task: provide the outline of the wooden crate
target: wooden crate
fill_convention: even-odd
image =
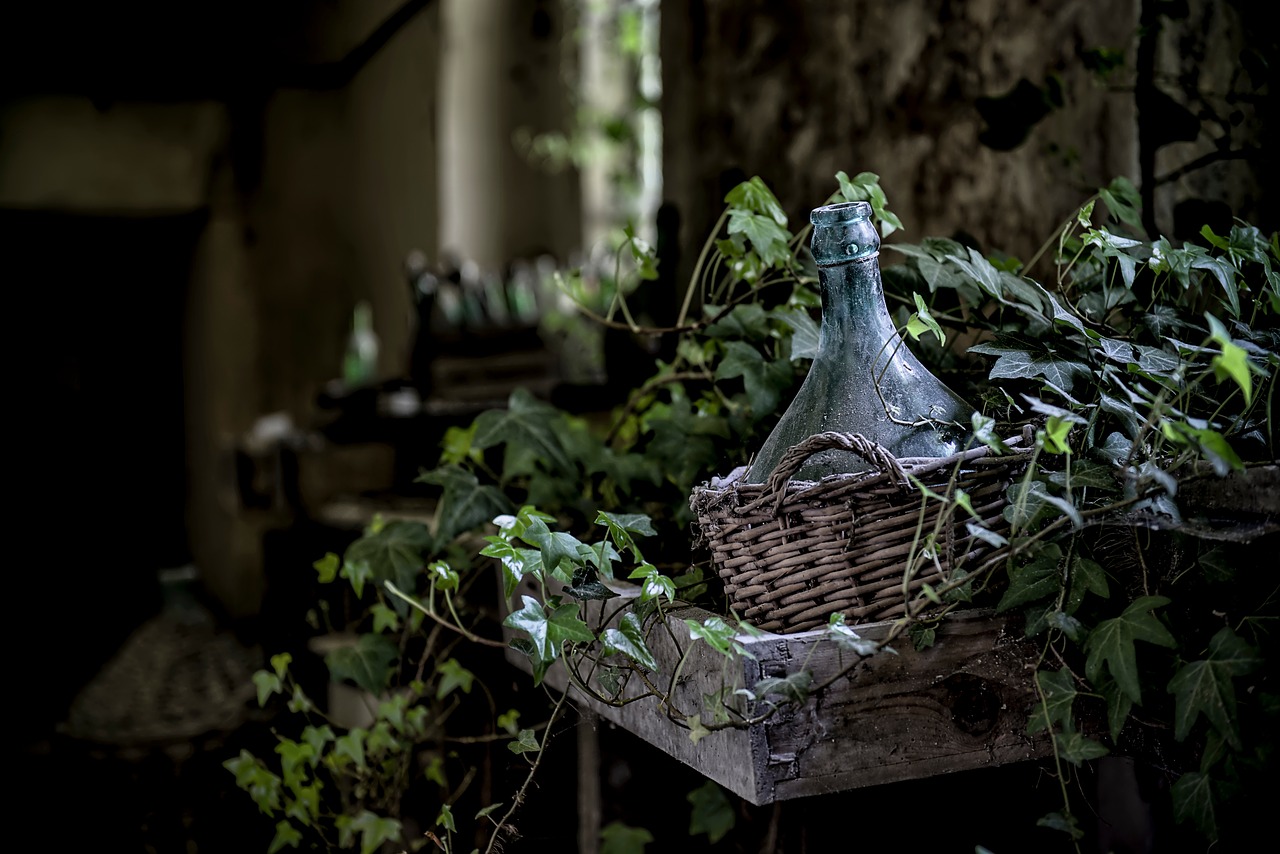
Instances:
[[[702,695],[718,691],[725,684],[750,687],[761,679],[807,669],[817,684],[845,667],[853,658],[818,632],[737,638],[755,658],[728,659],[703,642],[691,643],[686,618],[701,622],[713,615],[694,606],[671,608],[665,616],[671,634],[659,627],[647,636],[663,679],[669,679],[684,653],[671,636],[688,652],[672,694],[675,708],[663,711],[654,697],[619,707],[602,703],[575,691],[574,702],[638,736],[755,805],[1013,762],[1050,755],[1049,738],[1025,735],[1027,717],[1038,701],[1033,680],[1035,653],[1015,620],[977,611],[954,614],[939,627],[933,647],[917,652],[904,635],[894,654],[877,654],[800,707],[785,708],[768,720],[745,729],[719,730],[694,742],[680,720],[702,708]],[[884,638],[892,624],[885,622],[855,628],[866,640]],[[545,681],[563,691],[569,678],[562,662],[555,663]],[[522,652],[507,650],[510,663],[530,673],[530,661]],[[643,685],[633,678],[619,696],[625,698],[644,693]],[[520,608],[519,589],[511,603]],[[605,604],[616,611],[617,599]]]

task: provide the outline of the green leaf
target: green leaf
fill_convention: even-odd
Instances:
[[[1030,379],[1040,376],[1067,392],[1071,392],[1076,378],[1090,378],[1091,372],[1088,365],[1073,359],[1061,358],[1050,352],[1036,352],[993,344],[981,344],[969,348],[969,352],[998,356],[989,373],[989,379]]]
[[[282,820],[276,824],[276,831],[268,849],[268,854],[275,854],[286,847],[297,848],[302,839],[302,833],[286,820]]]
[[[1152,612],[1170,602],[1166,597],[1144,596],[1132,602],[1120,616],[1100,622],[1091,632],[1085,646],[1088,656],[1086,660],[1086,676],[1090,682],[1097,684],[1105,666],[1115,680],[1120,690],[1136,704],[1141,704],[1141,692],[1134,643],[1138,640],[1169,648],[1176,646],[1174,638]]]
[[[380,602],[373,604],[370,610],[373,620],[373,632],[378,633],[398,631],[400,626],[400,617],[393,609]]]
[[[596,516],[595,523],[606,525],[610,536],[619,549],[629,550],[636,560],[642,560],[641,555],[632,535],[637,534],[641,536],[655,536],[657,532],[653,528],[651,518],[643,514],[618,514],[601,511]]]
[[[460,534],[480,527],[498,515],[506,513],[512,508],[511,502],[501,490],[493,486],[481,485],[473,473],[459,466],[447,465],[418,475],[417,481],[441,486],[443,490],[437,509],[437,541],[442,545],[449,543]]]
[[[790,357],[793,362],[814,358],[817,354],[820,341],[820,326],[804,307],[796,306],[776,309],[772,314],[792,330]]]
[[[717,843],[734,827],[736,819],[732,805],[724,791],[714,782],[709,782],[690,792],[686,799],[693,805],[689,828],[690,835],[706,834],[711,845]]]
[[[268,699],[273,695],[282,691],[281,678],[275,674],[264,670],[259,670],[253,674],[252,681],[256,687],[259,706],[263,707]]]
[[[739,184],[727,193],[724,200],[726,204],[766,215],[779,226],[786,226],[788,220],[776,197],[762,179],[757,175]]]
[[[353,819],[348,826],[350,832],[360,834],[360,854],[375,854],[383,844],[397,841],[400,837],[401,823],[396,819],[379,816],[365,809]]]
[[[1054,812],[1046,815],[1037,820],[1036,825],[1062,832],[1074,840],[1082,839],[1085,833],[1081,830],[1073,814],[1067,813]]]
[[[1208,659],[1185,663],[1169,682],[1167,690],[1175,695],[1175,740],[1182,741],[1187,737],[1199,716],[1203,715],[1233,748],[1242,749],[1237,722],[1235,690],[1232,677],[1247,674],[1261,665],[1263,660],[1257,651],[1225,626],[1210,639]]]
[[[751,242],[752,247],[761,260],[768,266],[785,266],[792,256],[788,244],[791,236],[789,232],[769,216],[738,209],[731,209],[727,228],[730,235],[741,234]]]
[[[595,636],[587,625],[579,616],[580,612],[578,603],[566,603],[555,608],[550,615],[548,621],[548,634],[550,641],[558,647],[566,641],[576,643],[589,643],[595,640]]]
[[[1096,562],[1078,554],[1073,554],[1070,564],[1069,579],[1070,587],[1065,609],[1067,614],[1074,614],[1085,597],[1086,593],[1091,592],[1104,599],[1111,596],[1105,570]]]
[[[761,304],[752,302],[736,305],[704,330],[705,334],[712,338],[729,340],[760,341],[770,338],[771,333],[769,316]]]
[[[1113,741],[1117,741],[1123,728],[1129,717],[1133,704],[1132,699],[1125,694],[1113,679],[1105,679],[1099,687],[1106,704],[1109,732]]]
[[[399,651],[395,643],[382,634],[363,634],[354,645],[337,648],[324,657],[333,681],[350,680],[364,690],[375,696],[381,695],[387,686],[393,671],[393,663],[399,658]]]
[[[1009,568],[1009,584],[996,608],[998,613],[1054,595],[1060,591],[1062,582],[1059,565],[1062,559],[1061,548],[1054,542],[1041,547],[1028,562]]]
[[[930,332],[936,336],[941,346],[945,346],[946,340],[945,334],[937,322],[932,316],[919,293],[912,293],[917,311],[910,316],[907,325],[907,331],[913,340],[919,340],[921,333]]]
[[[1058,735],[1055,739],[1059,757],[1077,766],[1085,762],[1107,755],[1110,751],[1102,744],[1086,737],[1077,731],[1071,731]]]
[[[523,608],[510,613],[502,625],[524,632],[528,634],[537,658],[547,662],[553,661],[558,655],[558,648],[549,640],[548,627],[549,619],[541,603],[532,597],[526,595],[522,596]]]
[[[335,759],[342,758],[348,759],[358,768],[365,768],[364,738],[367,732],[362,728],[354,728],[346,734],[335,739],[333,754]]]
[[[554,574],[558,571],[562,572],[561,581],[571,581],[573,567],[581,564],[580,550],[585,544],[568,533],[550,530],[545,521],[541,519],[532,519],[520,537],[525,541],[538,547],[541,553],[541,564],[544,571]]]
[[[451,658],[437,665],[436,672],[439,679],[436,694],[436,699],[442,699],[455,690],[460,689],[465,693],[470,693],[475,676],[455,659]]]
[[[331,552],[329,552],[322,558],[314,562],[313,567],[317,570],[319,583],[326,584],[330,583],[336,578],[341,562],[339,556]]]
[[[454,570],[444,561],[434,561],[427,568],[427,574],[436,589],[447,592],[458,590],[460,579],[458,573]]]
[[[490,410],[477,417],[475,444],[477,448],[486,449],[499,444],[513,444],[528,447],[556,471],[571,472],[577,470],[560,439],[564,417],[559,410],[535,398],[527,389],[518,388],[510,395],[506,410]]]
[[[368,532],[349,546],[344,556],[344,574],[349,570],[354,571],[351,564],[366,564],[372,577],[380,581],[390,580],[403,590],[413,591],[416,576],[423,566],[425,555],[433,546],[433,538],[428,528],[421,523],[405,520],[393,520],[381,525],[375,533]],[[352,577],[353,589],[357,582]]]
[[[336,735],[328,724],[317,727],[309,725],[302,730],[302,739],[312,747],[314,759],[311,764],[315,765],[323,751],[326,744],[334,740]]]
[[[345,560],[343,564],[340,575],[349,581],[353,591],[358,599],[363,597],[363,590],[366,583],[373,575],[372,569],[369,563],[363,560]]]
[[[860,637],[854,630],[846,625],[844,613],[834,613],[829,618],[827,628],[827,637],[834,641],[840,648],[852,651],[861,656],[868,657],[880,651],[880,646],[877,642]],[[892,651],[885,647],[886,651]]]
[[[774,412],[778,405],[782,392],[791,386],[795,375],[788,360],[768,360],[754,347],[742,341],[730,341],[725,344],[726,354],[716,369],[715,378],[719,380],[742,377],[749,404],[754,415],[758,418]]]
[[[280,738],[274,750],[281,758],[282,776],[286,785],[293,789],[298,788],[304,781],[306,767],[314,766],[318,757],[312,745],[307,742],[298,743],[286,738]]]
[[[629,574],[628,579],[643,579],[640,597],[642,603],[664,596],[669,600],[674,600],[676,593],[675,581],[661,573],[653,564],[643,563]]]
[[[736,639],[737,632],[720,617],[714,616],[706,619],[700,624],[690,618],[684,620],[690,632],[691,639],[704,641],[714,649],[730,659],[735,653],[755,659]]]
[[[644,667],[650,670],[657,670],[658,666],[646,644],[641,622],[635,613],[628,612],[621,618],[618,629],[608,628],[602,633],[601,639],[604,643],[606,654],[623,653]]]
[[[1026,731],[1030,735],[1058,724],[1065,730],[1071,728],[1071,710],[1077,692],[1074,680],[1069,670],[1064,668],[1057,671],[1038,671],[1035,676],[1038,685],[1044,696],[1043,701],[1034,708],[1028,720]]]
[[[480,809],[476,814],[474,819],[478,819],[489,816],[505,805],[503,802],[498,802]]]
[[[497,725],[505,731],[515,736],[518,731],[518,720],[520,716],[520,712],[515,709],[511,709],[499,715],[496,720]]]
[[[652,834],[644,828],[631,827],[615,820],[601,829],[601,837],[600,854],[643,854],[646,845],[654,841]]]
[[[753,686],[752,693],[755,699],[761,701],[767,701],[767,697],[775,695],[782,697],[784,701],[795,703],[802,703],[809,697],[809,690],[812,684],[812,674],[804,669],[790,673],[784,677],[771,677],[760,680]]]
[[[451,807],[447,804],[443,804],[437,817],[435,823],[436,826],[442,827],[448,832],[453,833],[457,832],[456,826]]]
[[[1246,406],[1250,405],[1252,401],[1252,382],[1246,351],[1228,340],[1221,343],[1222,352],[1212,358],[1211,363],[1216,379],[1220,382],[1229,377],[1239,386],[1243,394]]]
[[[459,465],[467,461],[479,462],[484,458],[481,450],[473,447],[473,441],[477,425],[473,422],[469,427],[451,426],[445,431],[441,444],[440,464],[445,465]]]
[[[1215,807],[1210,778],[1201,772],[1189,772],[1183,774],[1172,786],[1170,791],[1175,821],[1179,823],[1190,821],[1212,842],[1216,842],[1218,836]]]
[[[448,783],[444,768],[444,761],[443,757],[439,755],[435,755],[431,759],[424,772],[424,777],[428,780],[435,783],[442,788],[447,788]]]
[[[541,749],[533,730],[529,729],[521,729],[516,739],[508,744],[508,748],[512,753],[519,754],[531,752],[537,752]]]

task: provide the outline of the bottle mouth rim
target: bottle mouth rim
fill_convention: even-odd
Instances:
[[[811,223],[815,225],[836,225],[870,219],[872,212],[871,204],[864,201],[853,201],[823,206],[812,210],[810,216]]]

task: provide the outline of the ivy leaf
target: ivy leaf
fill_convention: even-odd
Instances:
[[[628,579],[643,579],[640,597],[641,604],[664,596],[669,600],[674,600],[676,593],[675,583],[672,579],[664,575],[652,564],[644,563],[639,566],[629,574]]]
[[[752,178],[739,184],[727,193],[724,200],[726,204],[766,215],[778,225],[785,227],[788,221],[786,215],[774,194],[759,176],[753,176]]]
[[[1070,584],[1065,613],[1070,615],[1075,613],[1088,591],[1102,598],[1109,598],[1110,593],[1105,570],[1096,562],[1074,553],[1070,565]]]
[[[537,659],[549,662],[557,657],[558,651],[548,637],[548,617],[541,603],[532,597],[526,595],[522,596],[523,608],[513,612],[504,620],[504,626],[522,631],[528,634]]]
[[[1037,683],[1044,695],[1044,701],[1037,705],[1029,717],[1026,731],[1029,736],[1058,723],[1065,730],[1071,727],[1071,711],[1073,702],[1078,693],[1072,676],[1069,670],[1065,668],[1056,671],[1038,671],[1035,676]]]
[[[1185,663],[1169,682],[1167,690],[1175,695],[1175,739],[1181,741],[1185,739],[1199,716],[1203,714],[1232,747],[1239,750],[1241,745],[1237,724],[1235,690],[1231,677],[1247,674],[1261,665],[1263,660],[1255,649],[1249,645],[1227,626],[1217,632],[1210,641],[1208,659]]]
[[[325,584],[331,583],[337,576],[341,561],[337,554],[327,552],[324,557],[314,562],[313,567],[318,573],[318,583]]]
[[[788,702],[801,703],[809,697],[809,689],[812,683],[812,676],[809,671],[801,670],[789,674],[785,677],[772,677],[760,680],[753,686],[752,693],[757,700],[765,701],[769,695],[778,695]]]
[[[771,217],[740,209],[731,209],[727,228],[730,235],[741,234],[749,240],[760,259],[768,266],[784,266],[792,257],[787,243],[792,235]]]
[[[1034,353],[1027,350],[992,344],[980,344],[969,348],[968,352],[998,356],[989,373],[989,379],[1029,379],[1040,376],[1067,392],[1071,393],[1076,377],[1088,378],[1092,374],[1087,364],[1072,359],[1060,358],[1049,352]]]
[[[1189,820],[1212,842],[1217,842],[1217,829],[1214,798],[1211,789],[1211,780],[1206,774],[1199,772],[1186,772],[1172,786],[1170,791],[1175,821],[1181,823]]]
[[[490,815],[505,805],[503,802],[497,802],[481,809],[475,814],[475,819],[479,819]]]
[[[501,444],[522,446],[531,450],[557,472],[576,472],[576,467],[560,441],[561,413],[553,407],[536,399],[527,389],[518,388],[510,395],[506,410],[491,410],[481,413],[475,420],[476,433],[473,444],[476,448],[485,449]]]
[[[531,520],[520,537],[532,545],[537,546],[541,553],[541,563],[543,571],[556,575],[562,564],[566,564],[561,580],[571,582],[573,566],[581,564],[580,549],[586,545],[570,534],[558,531],[551,531],[544,520],[536,518]]]
[[[579,606],[575,603],[565,603],[552,611],[548,619],[548,639],[558,648],[565,641],[576,643],[590,643],[596,639],[587,624],[579,618]]]
[[[470,693],[475,677],[473,673],[464,667],[453,657],[437,665],[436,672],[439,678],[436,694],[436,699],[442,699],[455,690],[460,689],[464,693]]]
[[[385,636],[378,634],[363,634],[354,645],[337,648],[324,657],[332,679],[338,682],[349,679],[364,690],[375,696],[382,694],[390,679],[393,670],[392,663],[400,656],[396,644]]]
[[[565,587],[565,592],[576,599],[602,601],[615,598],[619,595],[594,577],[594,570],[591,571],[591,577],[587,577],[586,572],[580,569],[574,573],[572,584]]]
[[[790,358],[792,362],[816,358],[820,341],[820,326],[804,307],[794,306],[775,310],[773,315],[792,329]]]
[[[375,854],[384,844],[397,841],[400,837],[401,825],[397,819],[379,816],[365,809],[347,825],[348,832],[360,834],[360,854]]]
[[[1085,762],[1105,756],[1110,752],[1107,747],[1098,742],[1084,736],[1077,731],[1073,730],[1056,737],[1056,744],[1059,757],[1077,766]]]
[[[1062,557],[1061,547],[1054,543],[1049,543],[1040,548],[1030,560],[1009,570],[1009,584],[996,608],[998,614],[1011,609],[1058,593],[1062,582],[1059,567]]]
[[[689,828],[689,835],[706,834],[711,845],[717,843],[734,827],[736,819],[732,805],[725,793],[715,782],[709,782],[689,793],[686,799],[693,805]]]
[[[602,633],[601,639],[604,643],[606,654],[621,652],[649,670],[657,670],[658,666],[646,644],[641,623],[636,614],[628,612],[623,616],[617,629],[609,628]]]
[[[874,641],[865,639],[860,636],[851,628],[845,624],[845,617],[843,613],[834,613],[829,618],[827,628],[827,636],[831,639],[842,649],[850,650],[863,657],[870,657],[880,650],[879,644]],[[890,647],[884,647],[885,651],[894,652]]]
[[[508,743],[508,749],[516,755],[532,752],[537,752],[541,749],[538,743],[533,730],[529,729],[521,729],[516,740]]]
[[[340,575],[348,580],[357,599],[362,598],[365,584],[374,575],[369,561],[361,560],[344,560]]]
[[[1132,709],[1133,703],[1131,698],[1124,693],[1113,679],[1104,679],[1099,688],[1106,704],[1109,732],[1113,741],[1117,741]]]
[[[652,834],[644,828],[631,827],[615,820],[602,828],[600,836],[601,840],[600,854],[643,854],[646,845],[654,841]]]
[[[368,532],[349,546],[344,555],[344,572],[353,562],[366,564],[371,575],[379,581],[391,580],[403,590],[412,591],[417,574],[424,564],[424,556],[432,547],[434,541],[429,529],[421,523],[405,520],[394,520],[382,524],[375,533]]]
[[[736,639],[736,631],[717,615],[706,619],[700,624],[690,618],[684,620],[690,632],[690,638],[696,640],[701,639],[717,651],[728,658],[732,658],[735,653],[754,659],[754,655],[750,654]]]
[[[1069,813],[1052,812],[1037,820],[1036,825],[1062,832],[1074,840],[1083,839],[1084,833],[1074,816]]]
[[[362,728],[354,728],[346,734],[335,739],[333,755],[335,759],[344,758],[348,759],[358,768],[365,768],[364,738],[366,731]]]
[[[653,528],[650,517],[643,514],[618,514],[601,511],[596,516],[595,523],[606,525],[612,540],[620,549],[629,550],[636,560],[642,560],[640,551],[632,535],[655,536],[657,532]]]
[[[437,539],[441,545],[451,542],[457,535],[476,528],[492,520],[495,516],[509,512],[512,507],[511,502],[501,490],[492,486],[482,486],[475,475],[468,470],[456,465],[446,465],[419,475],[416,481],[441,486],[443,491],[437,510]]]
[[[268,854],[275,854],[286,847],[297,848],[302,839],[302,833],[286,820],[281,820],[276,826],[274,836],[268,848]]]
[[[282,684],[279,676],[268,671],[260,670],[253,674],[252,680],[256,688],[259,707],[265,706],[267,700],[274,694],[282,691]]]
[[[793,379],[793,372],[789,361],[775,361],[766,359],[753,346],[740,341],[730,341],[725,344],[726,354],[715,371],[715,379],[720,380],[742,377],[749,404],[754,415],[759,418],[771,413],[776,409],[782,392],[791,386]]]
[[[376,634],[388,631],[394,632],[398,630],[400,625],[400,617],[393,609],[378,601],[370,608],[373,619],[373,630]]]
[[[711,338],[732,340],[759,341],[769,338],[771,332],[768,315],[763,307],[757,303],[744,303],[734,307],[704,329],[704,333]]]
[[[1242,391],[1246,406],[1251,405],[1252,393],[1252,381],[1246,353],[1244,349],[1229,341],[1222,341],[1221,346],[1221,353],[1212,358],[1211,363],[1216,379],[1220,382],[1228,377],[1234,381]]]
[[[1120,616],[1100,622],[1092,631],[1084,646],[1088,656],[1086,660],[1086,676],[1091,683],[1098,684],[1105,664],[1121,691],[1136,704],[1141,704],[1141,692],[1134,643],[1139,640],[1169,648],[1175,647],[1176,643],[1173,637],[1154,615],[1153,611],[1170,603],[1168,598],[1156,596],[1143,596],[1132,602]]]
[[[914,300],[917,310],[908,320],[906,330],[913,340],[919,341],[921,335],[927,332],[933,333],[938,340],[940,345],[945,346],[946,338],[945,334],[937,322],[932,316],[919,293],[913,293]]]

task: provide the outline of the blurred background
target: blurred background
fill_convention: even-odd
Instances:
[[[555,270],[581,267],[589,285],[627,224],[659,250],[660,274],[641,306],[655,324],[674,316],[695,257],[733,185],[757,174],[776,192],[797,230],[835,188],[835,172],[876,172],[911,241],[938,234],[1027,258],[1077,204],[1118,175],[1140,186],[1149,230],[1184,239],[1238,215],[1270,233],[1276,229],[1275,37],[1263,2],[1212,0],[752,0],[193,0],[181,3],[12,3],[0,15],[0,251],[19,396],[8,405],[18,483],[9,564],[10,657],[26,821],[66,822],[67,847],[117,840],[133,851],[243,851],[257,812],[219,766],[240,739],[261,738],[249,675],[286,636],[303,631],[312,560],[352,539],[375,512],[412,518],[426,507],[411,478],[438,455],[442,434],[523,388],[574,412],[606,409],[655,366],[652,344],[592,327],[556,291]]]

